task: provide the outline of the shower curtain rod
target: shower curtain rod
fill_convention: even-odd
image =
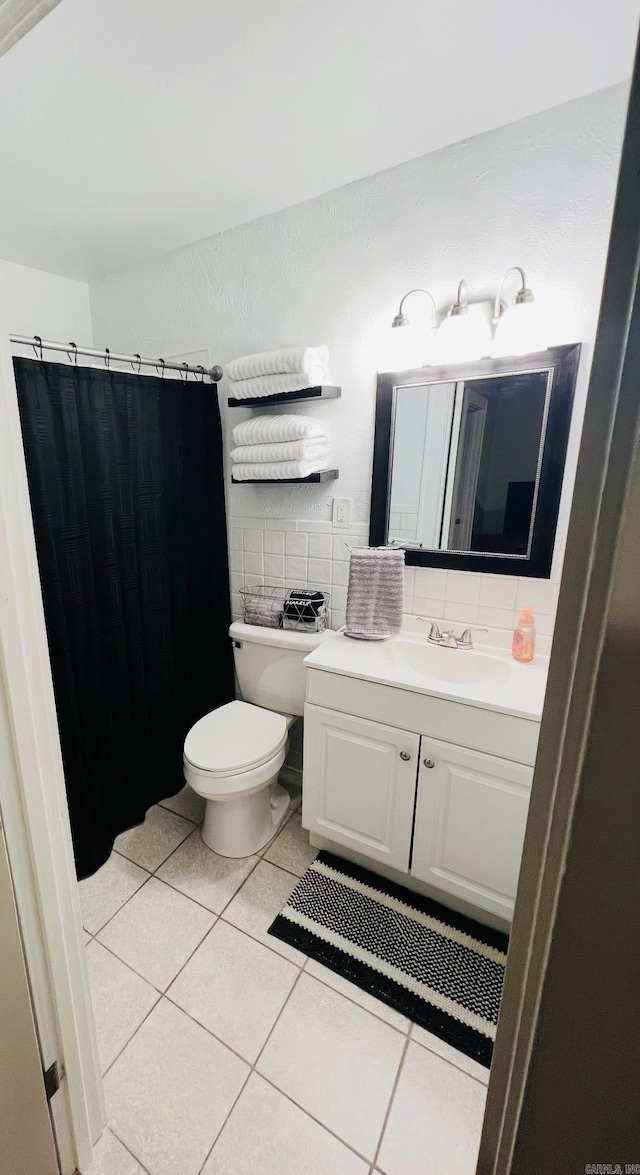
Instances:
[[[207,374],[212,382],[218,382],[223,376],[222,366],[215,365],[208,369],[201,365],[195,366],[166,361],[162,358],[154,359],[142,357],[138,354],[128,355],[112,352],[107,347],[101,350],[85,347],[79,347],[73,342],[66,343],[44,340],[39,336],[26,336],[11,334],[10,341],[15,344],[31,346],[41,359],[43,350],[57,351],[66,353],[72,363],[76,364],[78,355],[103,359],[108,370],[111,361],[118,363],[129,363],[138,373],[141,366],[154,367],[159,374],[164,375],[164,370],[176,370],[186,375],[193,374],[203,377]]]

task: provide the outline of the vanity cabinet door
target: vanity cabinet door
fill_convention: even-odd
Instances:
[[[506,919],[511,919],[517,886],[533,768],[424,737],[421,741],[420,761],[411,871],[415,877]]]
[[[304,741],[303,824],[309,830],[404,872],[408,872],[420,736],[365,720],[308,704],[305,708]]]

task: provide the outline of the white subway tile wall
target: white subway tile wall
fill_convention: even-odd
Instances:
[[[230,577],[234,619],[242,618],[241,587],[264,583],[271,586],[306,587],[329,591],[331,598],[331,627],[338,630],[345,622],[350,547],[368,543],[368,523],[354,523],[348,530],[333,530],[330,522],[307,520],[243,518],[232,517],[229,521]],[[405,573],[405,612],[406,616],[450,621],[460,625],[475,625],[489,629],[489,643],[508,646],[522,606],[528,603],[535,608],[538,637],[537,649],[543,655],[549,654],[554,623],[564,542],[562,535],[556,546],[556,556],[551,580],[407,567]]]

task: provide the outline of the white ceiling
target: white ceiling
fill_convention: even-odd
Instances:
[[[470,136],[623,80],[630,75],[640,0],[528,0],[258,0],[65,0],[0,60],[0,257],[82,279],[112,272]]]

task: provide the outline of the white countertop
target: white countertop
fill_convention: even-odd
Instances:
[[[516,662],[509,651],[491,646],[475,645],[473,650],[450,649],[428,644],[426,638],[404,630],[397,638],[381,641],[356,640],[339,633],[319,646],[304,659],[308,667],[487,709],[539,722],[542,714],[548,669],[548,658],[537,655],[528,665]],[[450,680],[458,677],[475,676],[477,680]]]

